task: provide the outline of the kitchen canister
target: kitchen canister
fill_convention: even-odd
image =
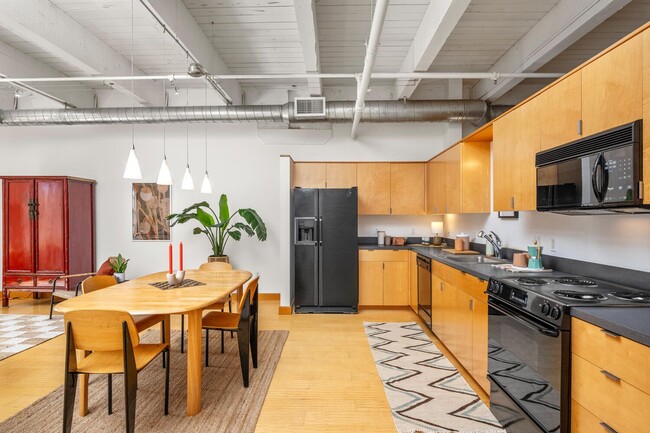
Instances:
[[[468,250],[469,250],[469,235],[467,235],[463,233],[456,235],[455,242],[455,250],[459,251]]]
[[[385,231],[377,231],[378,245],[384,245],[385,239]]]

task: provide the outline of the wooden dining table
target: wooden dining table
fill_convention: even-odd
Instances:
[[[187,416],[197,415],[201,410],[202,342],[201,334],[203,309],[216,302],[225,301],[231,293],[237,291],[241,295],[243,284],[252,277],[250,272],[238,270],[212,271],[186,270],[185,280],[194,280],[205,284],[190,287],[163,289],[155,287],[152,283],[166,282],[166,272],[161,272],[145,276],[117,285],[82,295],[57,304],[54,310],[64,313],[76,310],[119,310],[126,311],[133,315],[165,315],[168,323],[171,314],[184,314],[188,315],[187,341]],[[87,399],[88,375],[80,375],[80,413],[83,417],[88,412]],[[169,326],[165,326],[166,341],[170,341]]]

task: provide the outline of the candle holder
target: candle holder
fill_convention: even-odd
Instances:
[[[183,282],[185,275],[185,270],[179,270],[177,271],[176,271],[175,275],[177,282],[176,284],[180,284]]]
[[[169,285],[172,286],[178,284],[178,281],[176,277],[176,274],[172,273],[168,273],[167,275],[166,273],[166,278]]]

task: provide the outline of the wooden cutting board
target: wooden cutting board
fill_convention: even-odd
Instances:
[[[442,249],[443,252],[446,252],[451,254],[466,255],[479,255],[480,253],[476,251],[470,250],[466,250],[460,251],[453,249]]]

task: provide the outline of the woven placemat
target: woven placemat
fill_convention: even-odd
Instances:
[[[190,279],[185,279],[182,283],[173,285],[171,285],[167,282],[162,282],[150,283],[150,285],[163,290],[169,289],[182,288],[198,286],[206,285],[204,283]]]

